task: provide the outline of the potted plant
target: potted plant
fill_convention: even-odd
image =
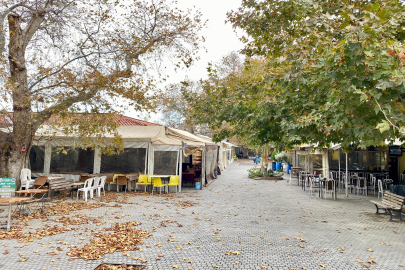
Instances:
[[[282,168],[281,163],[283,162],[287,162],[287,159],[288,157],[286,153],[282,151],[275,155],[275,158],[277,162],[276,165],[276,170],[281,170]]]

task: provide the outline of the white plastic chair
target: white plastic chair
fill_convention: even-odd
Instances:
[[[94,196],[94,189],[96,192],[96,196],[100,197],[99,196],[98,193],[98,189],[100,181],[100,177],[94,177],[93,183],[90,188],[90,195],[92,199]]]
[[[371,183],[370,186],[372,186],[373,190],[373,195],[375,195],[375,191],[376,187],[375,189],[376,184],[377,180],[376,182],[376,177],[373,176],[371,179]]]
[[[77,199],[78,199],[80,191],[83,192],[83,197],[86,202],[87,202],[87,191],[88,193],[91,189],[92,184],[94,179],[92,178],[90,178],[86,180],[83,188],[78,189],[77,194]]]
[[[381,192],[381,196],[383,199],[383,185],[382,180],[379,179],[378,182],[378,200]]]
[[[363,196],[365,192],[366,197],[367,195],[367,188],[366,181],[364,177],[359,177],[357,181],[356,189],[358,190],[358,194],[360,195],[360,190],[363,190]]]
[[[334,194],[334,190],[333,185],[334,184],[332,180],[328,180],[323,182],[325,184],[322,187],[324,195],[324,199],[326,199],[327,193],[330,193],[331,194],[331,198],[333,198]]]
[[[101,176],[100,179],[99,185],[97,189],[98,195],[98,197],[101,197],[101,189],[103,189],[104,195],[105,197],[105,183],[107,176]]]
[[[33,187],[35,180],[31,180],[31,170],[26,168],[25,168],[21,170],[20,177],[21,182],[20,189],[21,191],[24,186],[26,190],[30,188]]]
[[[320,189],[319,182],[316,181],[314,177],[312,177],[310,181],[309,197],[312,197],[315,192],[315,188],[316,190],[317,188],[319,193],[319,187]]]

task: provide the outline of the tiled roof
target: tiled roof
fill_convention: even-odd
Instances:
[[[119,124],[119,126],[160,126],[160,125],[141,120],[117,114],[114,114],[114,119],[115,123]],[[12,121],[13,113],[8,113],[6,114],[0,113],[0,124],[7,124],[11,125]],[[57,121],[58,117],[59,116],[52,116],[48,123],[49,125],[49,122]]]

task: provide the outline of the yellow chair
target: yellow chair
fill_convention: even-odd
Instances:
[[[138,182],[136,182],[135,189],[135,193],[137,189],[138,184],[139,185],[144,185],[145,187],[145,191],[146,193],[146,188],[151,182],[147,180],[150,180],[150,175],[148,178],[148,175],[139,175]]]
[[[179,189],[179,176],[177,175],[171,175],[170,178],[170,180],[168,184],[167,185],[170,192],[170,186],[175,186],[176,188],[176,194],[178,189]]]
[[[162,187],[166,187],[168,185],[166,184],[162,184],[161,178],[159,177],[153,177],[153,183],[152,194],[153,196],[153,191],[155,187],[159,187],[160,189],[160,195],[161,193],[161,189]]]

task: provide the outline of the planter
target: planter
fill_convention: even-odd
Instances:
[[[283,177],[250,177],[249,175],[249,178],[256,180],[284,180]]]

